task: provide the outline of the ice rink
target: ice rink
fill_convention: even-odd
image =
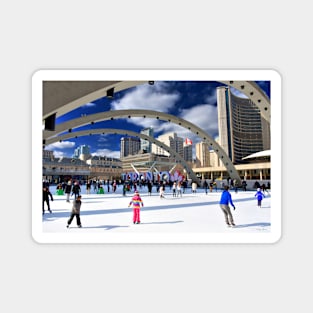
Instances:
[[[199,188],[194,194],[189,187],[182,196],[173,197],[172,191],[168,186],[165,191],[165,198],[160,198],[154,186],[150,196],[146,188],[138,189],[144,204],[141,210],[141,224],[133,224],[132,218],[133,214],[132,208],[128,206],[134,191],[127,192],[123,197],[122,186],[118,187],[115,193],[107,191],[105,186],[105,194],[98,194],[92,190],[91,194],[87,194],[84,185],[81,192],[82,197],[81,216],[82,228],[78,228],[75,217],[69,228],[66,227],[72,206],[73,196],[70,197],[70,202],[66,202],[66,195],[56,195],[55,186],[49,187],[55,201],[49,201],[52,213],[48,213],[45,203],[45,214],[41,215],[40,206],[36,215],[42,219],[42,233],[47,235],[48,241],[67,242],[86,242],[124,242],[211,242],[246,241],[267,242],[272,230],[271,204],[272,200],[270,192],[265,192],[265,197],[262,202],[262,207],[258,208],[255,196],[256,190],[244,191],[240,190],[236,192],[231,190],[232,198],[237,210],[231,209],[236,226],[232,228],[227,227],[224,216],[219,206],[221,190],[205,193],[204,189]],[[87,235],[92,233],[98,236]]]

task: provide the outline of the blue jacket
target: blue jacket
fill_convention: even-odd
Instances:
[[[222,193],[220,201],[220,204],[229,205],[229,203],[234,207],[235,207],[232,201],[232,198],[230,192],[226,190],[225,189]]]
[[[257,194],[256,192],[255,197],[257,197],[257,200],[261,201],[265,196],[261,191],[257,191]]]

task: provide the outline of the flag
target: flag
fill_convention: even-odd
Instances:
[[[188,138],[185,139],[185,144],[188,145],[192,145],[192,140]]]

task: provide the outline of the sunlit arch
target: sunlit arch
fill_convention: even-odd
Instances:
[[[115,92],[119,92],[139,85],[148,84],[148,81],[102,81],[45,81],[43,85],[43,120],[55,113],[57,118],[85,104],[99,99],[106,96],[106,92],[113,87]],[[270,100],[260,87],[253,81],[248,81],[228,80],[218,81],[218,82],[233,87],[248,97],[260,110],[260,112],[266,121],[270,122],[271,109]]]
[[[130,118],[134,117],[149,118],[154,118],[165,121],[174,123],[187,129],[201,138],[202,141],[208,144],[209,148],[212,148],[226,168],[230,176],[231,177],[241,183],[241,179],[234,165],[222,147],[207,133],[197,126],[183,119],[173,115],[161,112],[149,110],[116,110],[114,111],[108,111],[90,115],[80,117],[57,125],[55,131],[43,131],[43,138],[44,142],[67,131],[67,132],[71,133],[74,128],[75,128],[94,123],[107,120],[113,120],[116,118]]]
[[[87,130],[72,132],[51,138],[46,140],[45,144],[48,145],[57,142],[63,141],[72,138],[97,134],[111,134],[128,135],[141,138],[147,140],[152,143],[158,146],[167,151],[170,155],[174,157],[177,162],[183,166],[188,174],[188,177],[199,184],[201,183],[196,175],[185,160],[174,150],[168,146],[152,137],[143,134],[128,130],[121,129],[103,128],[98,129]]]

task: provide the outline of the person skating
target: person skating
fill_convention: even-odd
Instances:
[[[74,195],[74,198],[77,199],[77,198],[80,194],[81,190],[80,186],[78,182],[75,182],[73,187],[72,190],[72,195]]]
[[[48,209],[49,212],[52,213],[51,208],[50,210],[49,196],[52,202],[53,201],[53,197],[48,187],[43,187],[43,197],[42,210],[42,214],[44,214],[45,213],[44,204],[46,202]]]
[[[164,193],[164,189],[165,189],[163,184],[161,184],[159,188],[159,193],[160,199],[165,198]]]
[[[261,206],[263,198],[265,198],[265,194],[262,192],[260,188],[257,188],[257,193],[256,191],[255,197],[257,197],[257,205],[260,209],[261,207]]]
[[[235,211],[235,206],[233,203],[231,194],[229,191],[229,186],[227,185],[225,185],[220,200],[219,205],[220,203],[220,208],[221,208],[223,212],[225,217],[225,221],[227,225],[227,226],[234,227],[235,225],[234,221],[230,208],[229,203],[233,208]]]
[[[140,207],[143,207],[144,205],[142,200],[140,196],[138,191],[135,191],[134,195],[129,203],[128,207],[133,206],[133,223],[135,224],[139,224],[140,222]]]
[[[77,225],[79,228],[82,227],[81,223],[80,214],[81,204],[82,204],[81,200],[81,196],[79,195],[73,200],[73,204],[71,213],[70,217],[67,222],[67,227],[68,229],[74,217],[76,216],[76,219]]]
[[[65,185],[66,202],[70,202],[70,195],[72,191],[72,182],[69,180],[67,183],[66,187]]]
[[[149,180],[147,184],[148,189],[148,193],[150,197],[152,193],[152,182]]]

